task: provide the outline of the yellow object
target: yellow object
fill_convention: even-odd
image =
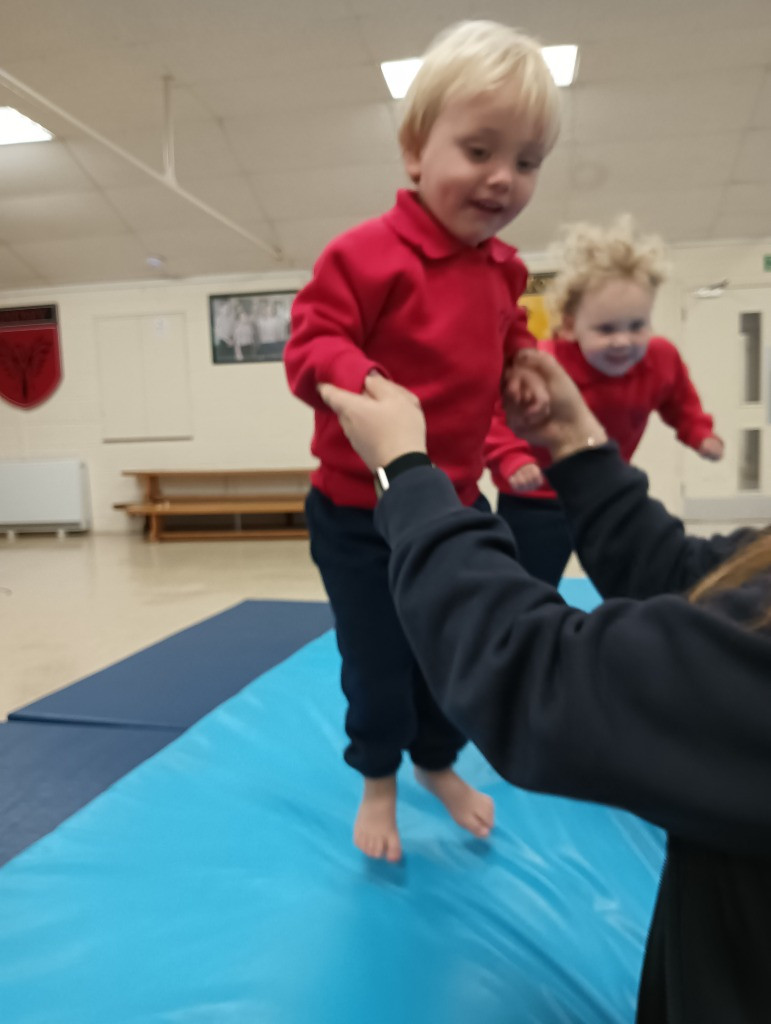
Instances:
[[[537,340],[543,340],[551,336],[550,321],[547,307],[543,295],[533,294],[525,294],[520,297],[519,304],[528,310],[528,328]]]

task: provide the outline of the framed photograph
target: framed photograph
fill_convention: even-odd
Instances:
[[[274,292],[218,295],[209,297],[211,332],[212,356],[214,364],[223,364],[264,362],[281,360],[290,329],[290,309],[297,291]]]

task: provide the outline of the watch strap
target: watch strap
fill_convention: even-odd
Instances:
[[[404,472],[419,466],[431,466],[432,462],[425,452],[410,452],[398,457],[383,467],[377,467],[375,474],[375,489],[379,496],[388,489],[395,478]]]

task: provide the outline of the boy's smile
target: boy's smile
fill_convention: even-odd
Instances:
[[[469,98],[449,100],[440,111],[419,154],[404,153],[405,168],[416,183],[421,202],[451,234],[469,245],[476,246],[495,235],[523,210],[532,197],[545,151],[533,122],[521,115],[521,103],[512,87],[507,86]]]

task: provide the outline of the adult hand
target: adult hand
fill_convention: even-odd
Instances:
[[[338,417],[341,427],[352,446],[371,471],[386,465],[401,455],[417,451],[426,452],[426,427],[424,415],[417,397],[406,389],[378,374],[367,375],[362,394],[356,394],[327,383],[318,384],[318,390],[321,398]]]
[[[543,380],[549,396],[549,408],[545,417],[534,422],[528,408],[523,405],[516,386],[509,386],[509,377],[503,384],[503,402],[508,424],[513,431],[529,443],[547,448],[554,462],[584,448],[603,443],[607,440],[607,433],[584,401],[575,383],[550,354],[533,349],[524,349],[517,354],[513,367],[537,372]]]

